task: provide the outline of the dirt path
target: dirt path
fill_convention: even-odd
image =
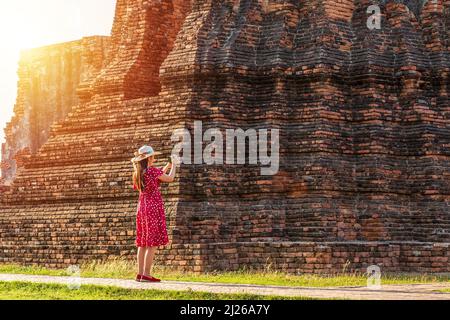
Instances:
[[[299,296],[315,298],[336,299],[355,299],[359,300],[363,299],[376,300],[450,300],[450,293],[440,293],[435,291],[442,289],[450,288],[450,283],[414,285],[387,285],[378,290],[372,290],[366,287],[357,287],[315,288],[293,287],[229,284],[183,282],[165,281],[158,284],[146,284],[128,280],[111,279],[87,278],[75,279],[82,285],[90,285],[113,286],[130,289],[151,289],[162,290],[185,291],[191,290],[200,292],[223,293],[243,293],[265,295],[288,296],[286,297]],[[21,282],[67,284],[74,283],[74,278],[68,277],[41,276],[0,274],[0,281],[7,282],[19,281]]]

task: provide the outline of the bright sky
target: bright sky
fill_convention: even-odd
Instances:
[[[17,90],[17,66],[21,49],[33,48],[63,42],[80,39],[84,36],[99,35],[110,35],[114,14],[116,0],[0,0],[0,145],[4,140],[4,134],[3,129],[12,116]]]

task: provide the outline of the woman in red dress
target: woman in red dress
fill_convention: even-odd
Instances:
[[[137,211],[136,226],[137,230],[136,245],[138,248],[138,274],[135,281],[142,282],[160,282],[161,280],[150,275],[156,251],[158,247],[167,245],[169,242],[166,224],[166,219],[164,205],[160,190],[160,182],[170,183],[174,181],[176,173],[176,165],[169,163],[162,169],[154,167],[155,157],[158,153],[154,151],[152,147],[148,146],[143,146],[132,160],[134,168],[133,179],[134,189],[140,192],[139,202]],[[170,170],[169,174],[166,173]]]

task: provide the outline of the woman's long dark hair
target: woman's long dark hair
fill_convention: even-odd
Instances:
[[[148,167],[148,159],[147,159],[142,160],[142,161],[134,163],[133,181],[135,188],[141,192],[145,189],[144,176],[145,171]]]

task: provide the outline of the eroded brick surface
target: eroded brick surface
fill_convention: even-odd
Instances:
[[[119,0],[107,67],[79,90],[82,103],[62,122],[54,126],[50,137],[37,154],[25,158],[24,167],[11,187],[3,191],[0,215],[1,261],[44,264],[55,267],[114,256],[132,257],[134,253],[134,224],[137,196],[130,187],[131,166],[129,160],[134,150],[146,142],[154,145],[168,156],[171,150],[170,137],[174,129],[193,126],[194,120],[202,120],[205,128],[279,128],[281,132],[281,170],[277,176],[263,177],[256,166],[182,166],[177,182],[164,190],[172,245],[161,251],[160,261],[177,268],[198,271],[269,266],[290,272],[326,273],[364,269],[376,263],[386,271],[448,272],[450,235],[449,80],[450,60],[446,24],[450,23],[450,0],[428,1],[416,17],[403,3],[388,2],[384,5],[382,30],[367,29],[367,8],[371,1],[289,1],[236,1],[196,0],[189,7],[183,2],[161,1],[161,5]],[[150,20],[159,22],[163,28],[148,24]],[[166,31],[167,20],[175,27]],[[152,19],[155,15],[165,17],[162,21]],[[153,48],[164,48],[156,55]]]
[[[81,40],[25,51],[21,55],[18,71],[19,78],[17,99],[14,109],[14,116],[5,129],[6,142],[2,149],[2,161],[1,165],[2,177],[8,184],[14,179],[18,166],[21,162],[21,157],[36,153],[41,146],[48,140],[52,125],[64,119],[72,109],[79,101],[77,93],[77,89],[84,81],[97,75],[103,67],[103,61],[108,48],[108,37],[96,37],[88,37]]]

